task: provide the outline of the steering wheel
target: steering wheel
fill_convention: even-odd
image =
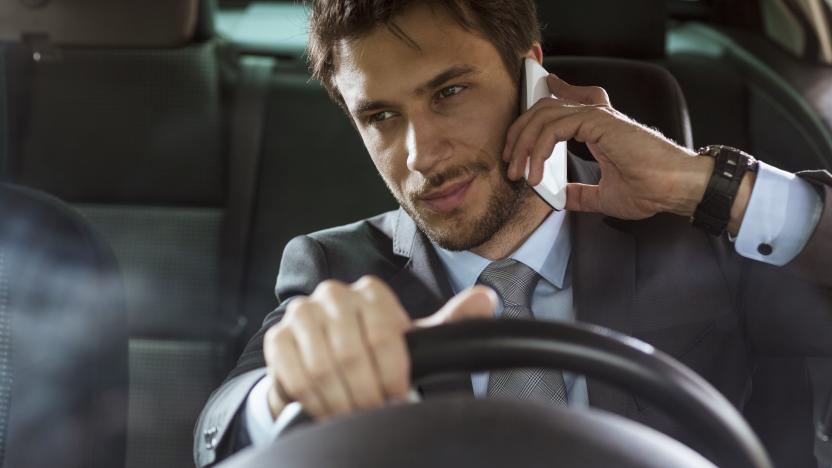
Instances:
[[[445,398],[412,405],[395,405],[318,424],[299,426],[267,447],[245,450],[222,464],[222,468],[311,467],[326,466],[355,467],[441,467],[556,466],[689,467],[714,466],[698,453],[665,435],[647,427],[612,414],[599,411],[551,407],[528,402]],[[687,428],[707,450],[706,456],[718,466],[772,468],[766,451],[741,415],[718,391],[691,370],[644,342],[600,327],[585,324],[484,319],[413,331],[407,334],[414,382],[446,373],[466,373],[520,367],[542,367],[567,370],[593,377],[644,397]]]

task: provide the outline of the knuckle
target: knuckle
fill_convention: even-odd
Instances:
[[[381,329],[373,329],[368,331],[366,339],[368,348],[369,348],[376,354],[384,352],[388,352],[402,340],[402,331],[391,328],[385,328]]]
[[[346,290],[346,286],[342,282],[335,280],[325,280],[318,285],[314,291],[313,296],[318,295],[333,296],[337,296],[343,294]]]
[[[310,382],[313,387],[318,388],[327,386],[334,380],[334,374],[331,368],[327,366],[322,366],[306,370]]]
[[[306,329],[315,326],[316,322],[314,315],[311,313],[312,309],[312,302],[305,304],[295,312],[287,323],[287,328],[301,328]]]
[[[287,307],[285,317],[286,320],[291,321],[295,319],[304,308],[308,307],[310,300],[306,297],[296,297],[290,301]]]
[[[277,324],[268,329],[264,336],[264,351],[268,354],[271,350],[276,349],[289,338],[290,331],[284,324]]]
[[[344,346],[336,356],[336,360],[339,367],[343,371],[348,373],[353,372],[360,368],[364,360],[361,351],[354,346]]]
[[[606,90],[602,87],[598,86],[593,86],[589,88],[589,89],[593,97],[600,98],[606,98],[608,94]]]
[[[282,332],[285,328],[278,324],[269,328],[264,335],[264,344],[272,344],[278,342],[282,334]]]
[[[373,290],[385,286],[381,279],[376,276],[372,275],[364,275],[359,280],[354,283],[354,287],[361,290],[366,289]]]

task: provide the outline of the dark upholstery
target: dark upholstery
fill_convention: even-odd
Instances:
[[[52,1],[30,0],[0,2],[0,41],[19,41],[23,39],[47,40],[52,44],[64,46],[135,47],[169,47],[183,45],[193,37],[197,22],[197,7],[200,0],[145,0],[140,2],[129,0],[96,0]]]
[[[765,161],[787,170],[832,169],[832,112],[821,97],[828,92],[830,75],[828,67],[814,68],[786,55],[771,44],[761,44],[765,40],[746,34],[719,30],[699,23],[673,27],[669,33],[669,55],[664,63],[681,83],[689,103],[695,138],[698,145],[720,143],[740,146]]]
[[[656,0],[660,5],[648,5],[649,1],[593,0],[589,2],[575,2],[542,0],[538,2],[541,21],[550,29],[568,15],[575,20],[556,41],[545,31],[549,53],[586,55],[599,54],[621,57],[636,57],[666,68],[678,81],[688,106],[694,145],[723,144],[739,147],[772,164],[790,171],[832,167],[832,151],[828,121],[824,124],[806,100],[811,94],[801,97],[799,81],[792,77],[787,81],[769,65],[750,54],[749,49],[760,56],[777,55],[776,60],[786,60],[756,40],[696,23],[668,25],[664,1]],[[745,408],[747,416],[771,452],[778,466],[813,467],[811,409],[805,401],[796,401],[789,395],[798,394],[808,386],[806,360],[802,358],[764,359],[757,363],[753,384],[757,389]],[[614,107],[624,106],[632,90],[609,91]],[[771,387],[771,375],[794,375],[791,387]],[[663,101],[646,87],[645,104]],[[828,381],[830,366],[826,365],[821,375],[813,376],[814,381]],[[624,30],[633,32],[632,38],[622,38],[613,33]],[[639,55],[628,49],[642,47]],[[598,84],[604,84],[603,77],[594,78]],[[817,365],[812,368],[816,374],[822,367]],[[662,46],[657,49],[659,32]],[[816,398],[815,407],[824,402]]]
[[[391,209],[397,206],[377,172],[358,134],[342,111],[329,98],[325,90],[304,71],[299,71],[290,65],[290,70],[280,69],[271,82],[268,96],[258,195],[255,207],[250,256],[248,262],[245,291],[245,309],[249,324],[248,335],[259,329],[263,316],[277,305],[274,293],[275,280],[284,245],[297,235],[347,223]]]
[[[221,128],[220,87],[215,45],[207,43],[174,50],[115,50],[81,49],[63,51],[61,59],[30,64],[26,126],[21,139],[22,158],[16,163],[13,178],[21,183],[53,193],[74,202],[98,202],[129,204],[214,206],[223,204],[224,141]]]
[[[0,419],[4,424],[0,430],[4,436],[0,466],[15,468],[58,466],[70,468],[108,468],[124,466],[126,443],[128,383],[127,319],[118,268],[109,249],[78,214],[54,198],[26,189],[0,184],[0,213],[4,214],[0,228],[0,368]]]
[[[636,59],[655,59],[663,57],[665,53],[666,0],[598,0],[562,1],[542,0],[538,2],[538,15],[541,20],[545,55],[586,55],[605,56]]]
[[[10,136],[6,175],[11,180],[55,194],[71,202],[110,243],[123,274],[130,335],[129,356],[130,390],[126,467],[191,467],[191,435],[200,408],[231,366],[240,327],[236,313],[223,310],[224,296],[234,293],[225,288],[224,225],[228,215],[226,172],[229,163],[224,116],[226,102],[217,43],[211,40],[182,45],[181,39],[162,38],[137,18],[136,26],[144,32],[124,30],[146,46],[139,49],[100,35],[93,44],[62,48],[35,61],[29,44],[6,44],[6,78],[10,79],[8,113]],[[149,8],[155,17],[180,8],[191,9],[192,0],[166,0],[166,5],[142,0],[120,0],[121,12]],[[65,3],[49,22],[59,30],[91,2]],[[203,37],[213,30],[205,20],[197,27],[197,10],[184,40],[191,41],[196,31]]]

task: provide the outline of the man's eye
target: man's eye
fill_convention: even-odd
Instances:
[[[394,116],[394,113],[390,111],[384,111],[372,115],[368,117],[367,121],[372,124],[375,123],[379,123],[384,121]]]
[[[459,85],[454,85],[456,86],[451,86],[443,89],[439,92],[438,97],[442,99],[448,98],[458,94],[463,91],[466,87]]]

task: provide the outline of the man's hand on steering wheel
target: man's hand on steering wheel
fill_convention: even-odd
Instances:
[[[298,297],[289,304],[285,317],[264,336],[264,355],[271,384],[268,397],[271,413],[275,418],[290,401],[299,401],[310,416],[320,420],[347,413],[379,407],[390,401],[404,401],[410,392],[410,361],[404,338],[405,333],[412,328],[438,325],[466,319],[492,317],[496,302],[495,294],[488,288],[476,287],[457,295],[435,314],[420,321],[412,322],[390,288],[377,278],[365,277],[350,285],[335,281],[322,282],[310,297]]]

